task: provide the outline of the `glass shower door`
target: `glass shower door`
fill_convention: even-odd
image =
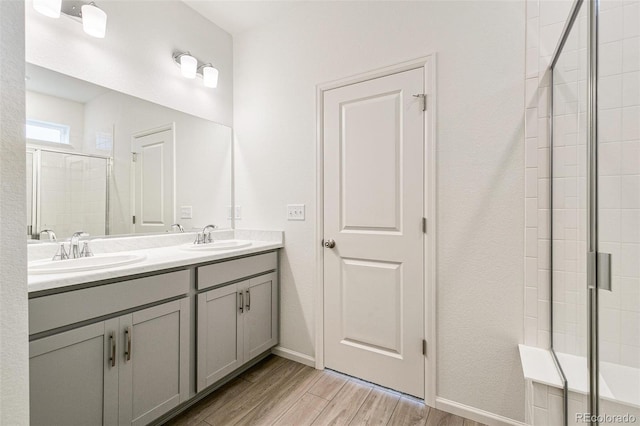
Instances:
[[[598,19],[598,96],[597,183],[598,215],[597,243],[599,252],[610,254],[610,290],[598,289],[599,412],[600,424],[635,423],[628,416],[635,416],[635,422],[640,423],[640,58],[640,2],[604,1],[600,4]]]

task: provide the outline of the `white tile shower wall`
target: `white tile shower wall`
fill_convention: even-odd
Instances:
[[[41,190],[40,229],[54,229],[59,238],[64,238],[81,229],[91,235],[103,235],[105,230],[106,176],[105,160],[50,153],[43,153],[41,164]]]

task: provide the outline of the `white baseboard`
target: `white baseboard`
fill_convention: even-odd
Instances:
[[[315,368],[315,358],[308,355],[297,352],[280,346],[276,346],[271,352],[276,355],[305,365]]]
[[[524,423],[505,417],[456,402],[442,398],[436,396],[436,409],[444,411],[478,422],[491,426],[524,426]]]

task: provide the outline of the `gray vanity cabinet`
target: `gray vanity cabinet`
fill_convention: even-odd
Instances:
[[[198,329],[197,350],[197,388],[198,392],[213,384],[244,364],[277,344],[278,302],[277,273],[271,272],[257,277],[226,285],[198,294],[197,299],[197,325]]]
[[[118,413],[118,365],[111,362],[112,358],[112,349],[116,347],[118,319],[116,318],[68,331],[30,342],[30,419],[32,425],[85,425],[116,424]]]
[[[189,298],[182,298],[104,321],[46,337],[30,342],[30,385],[31,420],[34,425],[141,425],[149,423],[188,399],[189,379]]]

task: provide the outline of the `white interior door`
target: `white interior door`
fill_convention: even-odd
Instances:
[[[424,361],[422,350],[424,335],[424,258],[422,220],[423,216],[424,116],[421,99],[412,95],[424,93],[424,69],[420,68],[338,88],[324,92],[324,242],[335,241],[334,248],[324,248],[324,358],[326,367],[419,397],[424,397]]]
[[[158,232],[168,230],[174,221],[175,210],[174,205],[174,133],[172,129],[132,137],[132,149],[134,165],[134,186],[133,193],[134,212],[132,218],[133,232],[138,233]]]

